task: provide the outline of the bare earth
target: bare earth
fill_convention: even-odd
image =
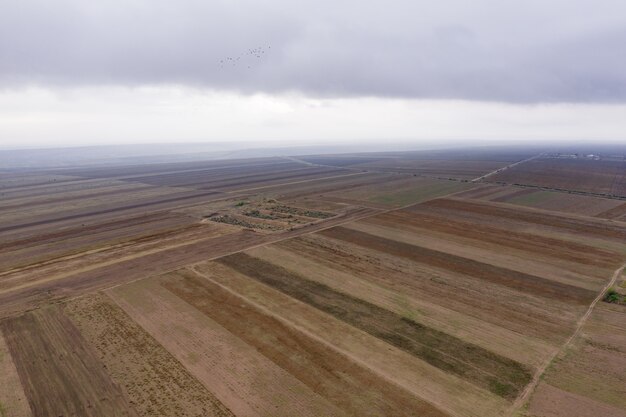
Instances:
[[[527,417],[626,416],[626,305],[602,301],[607,286],[621,287],[623,278],[613,275],[626,261],[626,205],[622,198],[624,171],[617,161],[558,161],[533,152],[447,151],[301,156],[100,167],[68,167],[61,169],[2,172],[0,189],[0,416],[381,416],[484,417],[513,415]]]

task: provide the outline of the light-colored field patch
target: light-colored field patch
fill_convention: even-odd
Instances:
[[[0,273],[0,293],[12,291],[45,282],[63,279],[69,276],[94,270],[106,266],[115,264],[124,260],[135,259],[169,249],[222,236],[229,233],[229,230],[218,226],[204,225],[203,226],[163,236],[155,236],[96,249],[47,261],[21,268],[14,269]]]
[[[341,415],[340,412],[293,377],[218,324],[161,286],[158,279],[150,279],[115,288],[109,292],[122,308],[168,350],[225,405],[238,416],[268,415],[277,416],[298,416]]]
[[[600,289],[606,281],[606,276],[610,274],[610,269],[603,270],[594,265],[588,265],[580,264],[539,253],[532,253],[519,249],[508,247],[504,251],[499,245],[481,240],[481,226],[467,228],[476,232],[474,238],[466,238],[423,228],[400,221],[394,224],[389,222],[380,222],[375,219],[368,220],[361,222],[354,222],[345,227],[399,241],[474,259],[497,266],[509,269],[532,274],[536,276],[595,291]],[[504,232],[502,238],[506,239]]]
[[[600,302],[596,306],[589,320],[583,328],[581,333],[563,357],[558,358],[547,372],[545,378],[546,382],[565,391],[619,408],[626,414],[626,309],[622,306]]]
[[[530,417],[624,417],[626,414],[624,410],[601,403],[580,395],[575,394],[559,389],[544,382],[539,385],[533,396],[527,412],[524,414]]]
[[[248,252],[252,255],[269,261],[342,292],[362,299],[397,313],[419,323],[445,332],[509,358],[533,366],[538,365],[554,348],[544,341],[520,334],[493,324],[482,321],[470,315],[460,313],[429,301],[427,296],[417,296],[412,292],[401,286],[385,285],[384,281],[371,279],[370,274],[357,270],[351,274],[299,255],[295,250],[290,250],[288,245],[280,246],[272,245],[254,249]],[[381,275],[376,271],[372,271],[372,276]]]
[[[442,267],[426,263],[435,257],[423,256],[421,262],[394,255],[395,251],[384,252],[343,240],[331,239],[316,235],[285,243],[286,247],[293,246],[293,250],[300,250],[305,257],[310,257],[309,252],[314,253],[312,259],[352,274],[358,274],[372,282],[381,283],[411,297],[426,299],[433,303],[524,335],[551,343],[557,343],[565,338],[569,327],[573,327],[576,308],[560,302],[556,304],[545,298],[523,293],[516,289],[500,285],[496,280],[513,273],[506,269],[490,271],[494,282],[486,282],[480,272],[485,264],[480,264],[471,270],[472,276],[466,275],[462,269],[466,258],[455,258],[446,252],[433,252]],[[423,252],[423,248],[410,246],[402,247],[409,255]],[[365,234],[361,243],[373,242],[377,237]],[[460,265],[459,271],[449,268],[449,259],[455,259],[455,264]],[[381,248],[397,244],[392,241],[383,241]],[[523,284],[526,276],[522,276],[517,282]]]
[[[157,213],[148,215],[139,216],[98,223],[87,226],[80,226],[46,231],[36,235],[30,235],[26,237],[9,239],[0,246],[0,270],[2,271],[39,263],[52,259],[88,251],[104,247],[117,245],[127,242],[141,240],[159,235],[164,237],[177,231],[182,231],[198,223],[195,219],[179,214]]]
[[[53,306],[1,321],[0,325],[26,395],[34,416],[51,417],[62,416],[109,417],[136,417],[137,415],[128,399],[110,378],[102,364],[75,327],[57,306]]]
[[[489,416],[496,415],[506,407],[507,402],[452,375],[442,371],[372,336],[338,320],[314,308],[215,262],[210,262],[194,267],[198,272],[252,301],[277,317],[329,344],[362,366],[367,367],[389,380],[440,408],[459,415],[470,416]]]
[[[606,220],[564,213],[558,213],[532,208],[501,203],[485,202],[473,200],[462,200],[455,198],[445,198],[432,200],[405,210],[410,210],[433,212],[445,218],[461,219],[475,223],[478,228],[481,224],[492,225],[515,232],[530,233],[549,238],[560,239],[567,242],[580,243],[584,235],[584,244],[614,251],[619,252],[626,258],[626,225],[622,223],[606,221]],[[617,258],[614,268],[621,264]]]
[[[22,387],[20,379],[3,336],[0,331],[0,417],[31,417],[32,413]]]
[[[221,403],[168,352],[108,297],[100,293],[72,300],[65,307],[65,311],[79,329],[87,341],[93,346],[112,379],[117,383],[132,402],[140,416],[150,417],[157,416],[202,417],[232,415]]]

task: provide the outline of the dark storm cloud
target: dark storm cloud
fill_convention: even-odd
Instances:
[[[241,91],[245,93],[295,91],[316,95],[339,96],[377,96],[487,100],[515,102],[626,102],[626,3],[622,0],[582,0],[518,1],[503,0],[377,1],[337,1],[181,0],[177,1],[143,0],[97,2],[58,0],[0,0],[0,88],[30,85],[136,85],[165,83]]]

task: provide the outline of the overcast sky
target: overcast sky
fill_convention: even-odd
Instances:
[[[0,0],[0,147],[110,143],[142,143],[160,141],[279,140],[289,144],[322,141],[389,140],[404,141],[481,139],[489,140],[586,139],[625,141],[626,123],[626,2],[622,0],[515,0],[363,1],[111,0],[99,2],[71,0]]]

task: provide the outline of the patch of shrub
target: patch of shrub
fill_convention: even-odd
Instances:
[[[492,379],[489,384],[490,391],[502,397],[507,398],[512,396],[518,391],[516,388],[509,384],[502,383],[494,379]]]
[[[604,298],[604,301],[609,303],[613,303],[620,304],[625,303],[625,297],[617,292],[615,289],[611,288],[607,292]]]
[[[274,216],[262,213],[259,210],[255,209],[254,210],[250,210],[243,213],[245,215],[249,217],[253,217],[262,219],[273,220],[277,218]]]
[[[220,216],[214,217],[210,217],[209,220],[220,223],[230,224],[233,225],[253,229],[280,230],[274,226],[258,223],[253,223],[249,222],[230,216],[227,214]]]

